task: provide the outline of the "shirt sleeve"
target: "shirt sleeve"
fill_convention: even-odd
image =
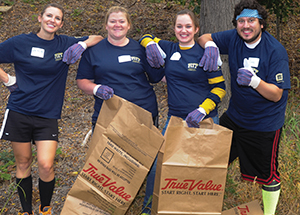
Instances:
[[[236,34],[236,30],[234,29],[230,30],[224,31],[214,33],[211,35],[214,42],[215,42],[218,47],[220,51],[220,54],[228,54],[229,50],[229,47],[230,41],[233,37],[234,34]]]
[[[213,110],[215,109],[219,102],[220,103],[224,97],[226,93],[225,88],[225,80],[222,74],[222,72],[220,68],[218,71],[210,72],[206,71],[208,78],[208,82],[211,87],[211,91],[209,93],[207,97],[203,102],[203,103],[198,106],[201,107],[206,111],[206,114],[208,114]]]
[[[144,34],[146,35],[143,35],[141,39],[140,38],[139,43],[144,47],[146,47],[149,42],[154,41],[156,43],[158,43],[161,39],[158,38],[153,35],[149,34]]]
[[[94,72],[94,71],[92,67],[90,56],[90,49],[87,49],[83,54],[82,56],[78,67],[76,79],[88,79],[90,80],[95,79]]]
[[[1,43],[0,44],[0,63],[13,63],[14,61],[14,37],[13,37]]]
[[[269,74],[267,78],[266,82],[274,84],[278,87],[282,89],[290,89],[291,87],[290,77],[289,64],[288,55],[285,49],[286,48],[280,47],[273,54],[270,60],[270,65]]]

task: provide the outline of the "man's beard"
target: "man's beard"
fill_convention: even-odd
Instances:
[[[247,43],[251,43],[255,41],[256,39],[257,41],[257,39],[260,35],[262,31],[261,30],[258,34],[253,37],[249,39],[245,39],[242,37],[240,36],[242,35],[239,35],[243,41]]]

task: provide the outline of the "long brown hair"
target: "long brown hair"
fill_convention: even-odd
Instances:
[[[193,12],[188,9],[186,9],[179,11],[176,15],[174,21],[174,26],[175,26],[177,18],[180,15],[189,15],[194,25],[195,29],[198,29],[196,28],[200,29],[200,27],[198,19]]]
[[[64,16],[65,12],[64,8],[60,5],[56,3],[49,3],[51,4],[47,4],[42,10],[40,14],[41,18],[45,12],[47,8],[52,7],[59,9],[62,13],[62,23],[64,20]],[[37,34],[38,32],[39,34],[40,29],[41,31],[40,27],[35,29],[34,28],[33,33]]]

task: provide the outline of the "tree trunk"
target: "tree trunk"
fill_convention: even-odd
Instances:
[[[234,14],[234,6],[241,1],[239,0],[201,0],[200,21],[200,35],[207,33],[212,33],[227,30],[235,28],[232,23],[232,19]],[[223,62],[222,69],[223,74],[225,79],[226,89],[226,95],[223,99],[219,106],[219,114],[220,116],[227,110],[231,94],[230,83],[230,75],[228,63],[228,59],[227,55],[222,55],[221,58]]]
[[[276,38],[279,42],[281,40],[280,29],[281,21],[280,23],[280,19],[277,15],[276,18]]]

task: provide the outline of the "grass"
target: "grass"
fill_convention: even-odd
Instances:
[[[14,166],[15,162],[15,160],[12,149],[11,151],[9,151],[4,150],[0,152],[0,181],[10,180],[11,178],[11,174],[9,173],[9,169],[10,169]]]
[[[300,134],[300,129],[299,98],[292,91],[289,96],[289,99],[286,110],[286,115],[285,124],[283,128],[282,133],[279,151],[279,171],[281,175],[281,192],[276,214],[281,215],[285,214],[292,215],[300,214],[300,161],[300,142],[299,138]],[[223,209],[226,210],[241,204],[246,203],[258,199],[262,207],[261,187],[260,185],[242,180],[240,175],[240,171],[238,161],[234,161],[228,169],[228,171],[224,201]]]
[[[15,165],[15,160],[14,155],[12,150],[8,151],[6,150],[4,150],[0,152],[0,184],[2,180],[3,181],[11,181],[11,175],[10,173]],[[19,185],[14,182],[12,182],[9,186],[9,190],[11,191],[8,198],[7,198],[3,207],[1,208],[0,209],[0,215],[5,211],[6,206]],[[33,150],[32,156],[34,157],[33,161],[28,169],[30,169],[33,164],[37,162],[36,159],[36,152],[33,148],[32,150]],[[56,151],[56,155],[58,155],[62,154],[62,151],[60,146]],[[21,183],[21,182],[22,181],[18,182]]]

